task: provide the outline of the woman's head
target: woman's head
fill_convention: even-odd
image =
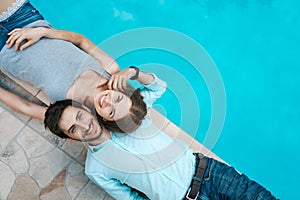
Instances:
[[[115,132],[126,133],[131,132],[137,129],[140,125],[142,121],[147,113],[146,105],[140,93],[140,89],[135,90],[129,85],[126,90],[123,92],[112,90],[107,90],[100,92],[96,94],[94,103],[96,111],[100,115],[99,120],[105,127],[111,131]]]

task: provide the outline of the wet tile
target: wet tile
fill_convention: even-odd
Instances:
[[[86,186],[81,192],[77,198],[76,200],[87,200],[85,199],[93,200],[104,199],[107,193],[101,188],[93,183],[94,182],[89,181],[89,182]]]
[[[28,127],[25,127],[20,133],[17,138],[18,143],[20,144],[25,151],[27,156],[30,158],[37,157],[45,154],[51,151],[56,147],[50,143],[44,138],[37,133],[35,131]]]
[[[15,176],[13,172],[7,165],[2,162],[0,162],[0,187],[0,199],[7,199],[9,192],[10,192],[15,180]]]
[[[84,172],[84,168],[82,165],[75,161],[72,161],[68,167],[67,170],[67,174],[65,184],[65,186],[72,198],[73,200],[78,194],[78,193],[82,188],[89,180],[87,176],[86,176]]]
[[[14,185],[13,186],[11,191],[7,199],[10,200],[23,199],[38,200],[39,198],[40,189],[37,185],[34,180],[32,180],[29,176],[25,174],[22,174],[18,176]]]
[[[0,115],[0,144],[3,150],[12,140],[19,132],[24,126],[24,124],[14,116],[7,112],[2,112]]]
[[[0,159],[5,163],[16,173],[26,173],[29,168],[29,164],[27,160],[27,158],[23,149],[15,142],[14,142],[6,148],[4,153],[2,154]]]
[[[56,147],[53,151],[49,152],[48,153],[41,156],[29,159],[30,166],[29,173],[36,181],[41,188],[44,188],[49,185],[56,175],[64,169],[65,169],[68,164],[70,163],[71,159],[69,156],[57,148]]]
[[[65,185],[66,170],[63,170],[53,179],[49,186],[42,190],[40,194],[40,199],[42,200],[61,199],[67,200],[72,198],[70,196],[65,189],[64,185]]]

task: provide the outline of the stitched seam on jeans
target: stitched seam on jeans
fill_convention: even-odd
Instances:
[[[216,163],[214,162],[216,161],[212,160],[210,161],[212,162],[208,173],[208,177],[207,178],[203,178],[204,181],[206,181],[210,179],[210,177],[211,173],[214,168]]]

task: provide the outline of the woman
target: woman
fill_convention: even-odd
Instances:
[[[148,84],[154,81],[153,76],[145,73],[139,73],[138,68],[128,68],[119,73],[119,67],[114,60],[85,37],[78,34],[65,31],[60,31],[52,29],[48,22],[46,22],[36,9],[26,0],[6,0],[1,2],[0,31],[1,31],[0,52],[0,69],[4,72],[18,79],[32,83],[37,88],[42,89],[52,102],[64,99],[73,99],[88,106],[93,105],[98,113],[105,121],[115,125],[127,123],[127,128],[118,129],[119,132],[131,132],[139,126],[146,113],[146,107],[142,102],[142,98],[138,89],[129,97],[123,93],[112,89],[124,91],[126,87],[126,83],[128,79],[136,78],[141,84]],[[43,120],[44,116],[44,111],[37,107],[32,110],[18,108],[18,105],[14,105],[14,109],[27,115],[38,119]],[[45,38],[38,40],[43,37],[55,38],[57,39],[49,39]],[[32,46],[24,51],[24,49],[32,44]],[[15,51],[21,46],[21,51]],[[137,109],[131,107],[138,105]],[[27,39],[27,43],[21,43]],[[25,29],[14,29],[24,27]],[[15,48],[10,48],[15,44]],[[76,44],[76,47],[70,43]],[[28,29],[34,27],[36,29]]]

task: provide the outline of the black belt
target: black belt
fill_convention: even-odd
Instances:
[[[200,153],[195,155],[197,156],[199,162],[198,163],[195,173],[195,174],[192,179],[191,185],[185,197],[185,200],[196,200],[200,192],[203,181],[203,177],[205,172],[206,166],[206,159],[204,155]]]

